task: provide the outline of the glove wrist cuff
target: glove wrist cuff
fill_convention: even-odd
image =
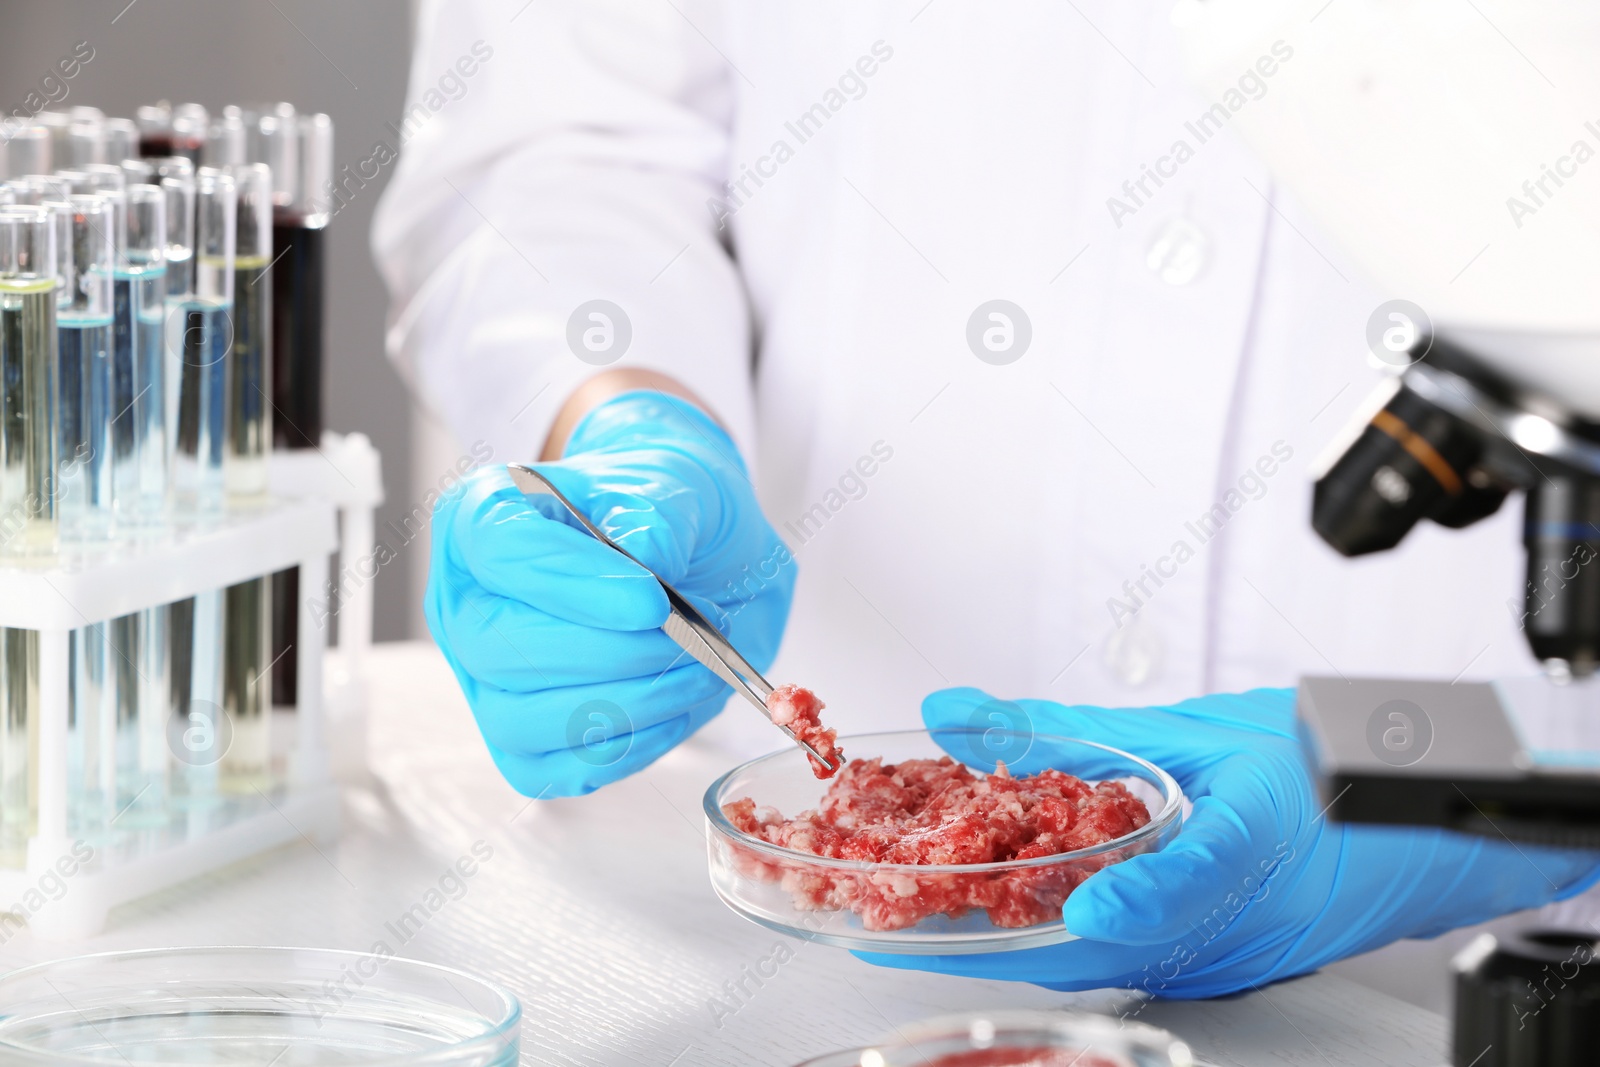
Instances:
[[[734,464],[747,475],[745,464],[730,436],[710,415],[688,400],[654,390],[642,389],[620,394],[605,401],[587,413],[574,428],[563,452],[563,458],[604,448],[634,445],[643,446],[680,443],[703,449],[710,448],[721,458]]]

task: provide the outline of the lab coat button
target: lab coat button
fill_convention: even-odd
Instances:
[[[1188,218],[1180,217],[1169,221],[1159,228],[1147,251],[1146,264],[1165,283],[1176,286],[1186,285],[1195,280],[1203,271],[1209,259],[1210,242],[1204,231]]]
[[[1111,633],[1104,650],[1104,662],[1116,678],[1129,687],[1140,687],[1157,673],[1164,657],[1164,643],[1158,628],[1140,612]]]

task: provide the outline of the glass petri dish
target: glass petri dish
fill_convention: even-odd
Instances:
[[[1196,1067],[1190,1047],[1169,1032],[1144,1024],[1084,1013],[1033,1011],[992,1011],[943,1016],[899,1028],[891,1038],[879,1044],[832,1053],[805,1061],[795,1067]]]
[[[0,977],[0,1062],[10,1067],[170,1067],[199,1064],[297,1067],[513,1067],[518,1062],[520,1005],[505,988],[448,967],[382,955],[319,949],[214,947],[121,952],[84,956],[24,968]]]
[[[1119,781],[1147,805],[1152,820],[1135,832],[1090,848],[1049,856],[994,863],[955,865],[904,865],[829,858],[768,843],[736,828],[722,810],[725,804],[746,797],[791,817],[815,808],[827,786],[814,777],[803,752],[794,746],[740,765],[713,783],[704,798],[710,873],[715,892],[737,913],[761,925],[797,937],[854,950],[906,954],[958,954],[1023,949],[1073,940],[1060,919],[1060,905],[1075,887],[1098,870],[1138,854],[1159,850],[1175,837],[1181,826],[1183,795],[1175,780],[1159,767],[1126,752],[1080,739],[995,729],[966,728],[862,734],[840,739],[847,754],[881,756],[886,763],[951,756],[974,769],[988,771],[999,751],[1016,777],[1053,767],[1092,782]],[[885,929],[884,915],[899,911],[888,923],[902,923],[904,914],[932,913],[900,929]],[[940,908],[951,900],[1010,902],[992,907]]]

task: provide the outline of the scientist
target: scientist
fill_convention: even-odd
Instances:
[[[1329,825],[1301,766],[1288,690],[1301,673],[1488,677],[1534,669],[1507,603],[1519,582],[1513,510],[1466,532],[1419,528],[1399,551],[1351,564],[1318,543],[1308,524],[1312,461],[1378,379],[1363,336],[1381,301],[1227,128],[1232,116],[1261,102],[1297,54],[1287,38],[1244,66],[1223,101],[1205,101],[1183,85],[1166,0],[980,5],[961,0],[737,3],[432,0],[423,4],[407,141],[373,238],[394,295],[388,346],[411,384],[461,441],[487,440],[497,463],[533,459],[609,533],[720,621],[752,662],[814,688],[843,732],[895,725],[971,723],[996,692],[1034,727],[1131,749],[1174,772],[1196,804],[1174,845],[1095,875],[1064,907],[1073,943],[1004,955],[878,961],[1074,988],[1128,984],[1173,996],[1219,994],[1304,971],[1400,937],[1424,936],[1578,892],[1597,876],[1597,859],[1422,830]],[[646,766],[715,717],[729,690],[658,631],[668,604],[655,582],[519,495],[499,465],[481,470],[436,509],[426,613],[503,774],[527,796],[581,794]],[[755,715],[728,715],[716,729],[771,731]],[[465,92],[427,102],[451,70]]]

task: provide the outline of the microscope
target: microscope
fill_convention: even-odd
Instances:
[[[1454,0],[1179,0],[1172,15],[1190,79],[1268,166],[1277,182],[1392,299],[1375,310],[1364,341],[1372,358],[1394,370],[1333,448],[1315,483],[1311,525],[1332,548],[1350,558],[1392,549],[1421,521],[1466,528],[1521,497],[1526,567],[1522,588],[1507,587],[1513,612],[1550,685],[1577,685],[1600,667],[1600,63],[1600,10],[1587,0],[1458,3]],[[1529,754],[1499,685],[1442,681],[1306,677],[1299,687],[1296,712],[1330,820],[1434,826],[1516,842],[1600,849],[1600,765],[1573,760],[1553,764]],[[1453,1063],[1462,1066],[1593,1064],[1600,1048],[1600,935],[1590,929],[1480,937],[1457,958]],[[1266,93],[1248,98],[1228,89],[1271,56]]]

